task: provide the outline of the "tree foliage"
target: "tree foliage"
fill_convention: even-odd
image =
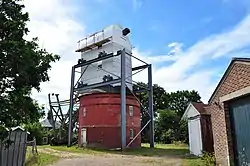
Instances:
[[[167,94],[167,97],[166,97],[168,101],[167,105],[167,109],[171,110],[175,110],[177,112],[178,116],[182,116],[184,113],[186,108],[190,101],[195,102],[199,102],[201,99],[197,91],[191,90],[193,91],[184,90],[182,91],[172,92]]]
[[[153,92],[154,90],[153,97],[154,98],[153,102],[154,116],[157,116],[158,110],[163,109],[165,109],[166,103],[166,91],[161,87],[156,84],[154,84],[153,87]],[[147,92],[141,92],[143,93],[139,93],[137,97],[139,98],[143,106],[142,110],[141,111],[141,126],[144,126],[150,119],[148,109],[148,96]],[[149,126],[147,126],[143,132],[142,130],[142,141],[144,142],[148,142],[149,140]],[[147,84],[140,82],[138,84],[145,87],[147,86]]]
[[[25,130],[29,131],[30,134],[28,136],[28,140],[33,140],[33,138],[36,138],[36,142],[38,146],[39,145],[43,144],[43,137],[47,137],[51,135],[51,132],[47,131],[44,127],[43,128],[40,122],[36,122],[34,123],[29,123],[24,125]]]
[[[44,49],[40,49],[38,45],[38,38],[34,38],[30,41],[24,40],[29,31],[26,24],[29,20],[29,16],[28,13],[23,12],[24,4],[23,6],[19,0],[4,0],[1,5],[0,10],[0,95],[0,112],[1,110],[0,119],[0,132],[3,132],[5,128],[16,126],[24,123],[37,121],[40,117],[42,112],[36,101],[35,101],[30,97],[32,88],[40,91],[40,83],[43,82],[49,81],[48,70],[51,69],[51,62],[55,62],[61,58],[57,55],[49,53]]]
[[[153,84],[153,100],[154,100],[153,104],[155,120],[155,140],[159,142],[170,143],[174,141],[179,141],[188,142],[188,133],[187,122],[181,120],[182,115],[184,114],[185,110],[190,102],[199,102],[201,98],[197,91],[192,90],[192,91],[185,90],[168,93],[163,88],[156,84]],[[148,122],[149,118],[147,111],[148,105],[148,97],[146,92],[138,94],[138,97],[146,109],[142,109],[141,114],[142,119],[141,124],[142,127]],[[149,142],[149,129],[148,125],[142,133],[142,142]],[[144,83],[137,83],[141,86],[148,86]]]

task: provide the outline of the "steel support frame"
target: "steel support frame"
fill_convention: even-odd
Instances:
[[[69,120],[68,133],[68,147],[70,147],[72,142],[72,131],[73,133],[72,129],[73,131],[72,126],[72,115],[74,103],[73,102],[74,88],[75,72],[75,68],[76,70],[75,66],[72,67],[71,80],[70,96],[69,116]]]
[[[126,80],[125,63],[125,50],[123,50],[121,56],[121,87],[120,91],[121,97],[121,115],[121,149],[124,150],[126,149]]]
[[[96,58],[92,60],[85,62],[81,64],[74,65],[72,68],[71,78],[70,99],[69,113],[68,140],[68,147],[72,146],[71,145],[72,139],[72,115],[74,104],[73,98],[74,96],[74,92],[85,90],[93,88],[97,88],[106,85],[110,85],[118,83],[121,83],[121,88],[120,93],[121,99],[121,103],[120,107],[121,111],[121,149],[124,150],[132,144],[132,143],[146,127],[148,125],[150,125],[150,147],[154,149],[154,121],[153,100],[153,96],[152,73],[152,65],[145,62],[134,56],[130,54],[126,53],[125,49],[118,51],[116,55],[112,54],[108,54],[108,55],[100,58]],[[128,55],[144,63],[144,65],[132,68],[132,71],[142,70],[148,68],[148,87],[141,87],[143,91],[147,91],[148,93],[148,103],[149,101],[148,113],[150,117],[150,119],[141,129],[136,135],[129,143],[130,144],[126,145],[126,81],[125,58]],[[121,77],[117,79],[108,82],[104,82],[86,86],[81,88],[75,88],[75,73],[77,68],[92,64],[93,63],[106,59],[117,56],[118,56],[121,55]],[[79,81],[83,75],[82,73],[80,77],[78,80]],[[140,89],[139,91],[136,91],[136,93],[140,93]],[[131,83],[133,84],[131,85],[137,85],[135,84]],[[135,95],[133,92],[131,93]],[[143,109],[145,108],[144,106]]]
[[[149,98],[148,99],[149,106],[148,110],[149,108],[150,120],[150,147],[153,148],[154,148],[154,118],[153,103],[153,91],[152,76],[152,66],[151,63],[148,67],[148,89],[149,87],[148,94]]]
[[[52,96],[55,96],[56,100],[52,102],[51,99],[51,95],[49,92],[48,96],[49,104],[49,109],[50,117],[49,117],[52,121],[49,122],[52,124],[54,131],[56,128],[56,126],[55,125],[57,121],[58,118],[59,122],[62,125],[59,128],[59,137],[61,138],[62,134],[61,136],[62,129],[69,119],[69,109],[68,112],[65,114],[63,114],[61,106],[69,106],[70,103],[69,100],[60,101],[59,98],[59,94],[56,94],[52,93]],[[74,126],[77,126],[76,121],[75,121],[72,116],[72,121],[71,119],[72,124],[70,125]],[[52,134],[55,136],[55,133]],[[77,103],[78,103],[77,99],[76,102]],[[58,136],[57,134],[56,138]]]

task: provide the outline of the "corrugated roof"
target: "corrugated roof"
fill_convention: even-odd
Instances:
[[[44,127],[52,128],[53,127],[50,121],[46,118],[46,120],[45,118],[42,122],[41,120],[41,125]],[[60,124],[61,123],[57,122],[56,121],[55,126],[56,129],[60,128]]]

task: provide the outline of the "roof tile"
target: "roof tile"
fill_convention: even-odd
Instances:
[[[207,113],[204,107],[205,107],[208,105],[201,102],[197,103],[199,102],[191,102],[192,104],[200,114],[207,114]]]

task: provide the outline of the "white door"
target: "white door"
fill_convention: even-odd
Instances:
[[[86,139],[86,128],[82,128],[81,131],[81,138],[82,142],[80,143],[85,144],[86,144],[87,140]]]
[[[198,156],[202,154],[202,142],[200,123],[200,118],[196,118],[196,119],[189,120],[188,124],[189,132],[189,145],[190,153]]]

